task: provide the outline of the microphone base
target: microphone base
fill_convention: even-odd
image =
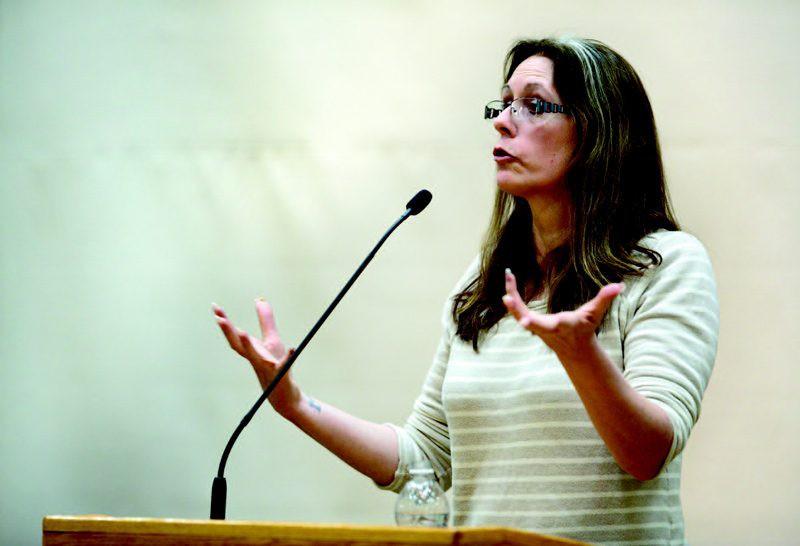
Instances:
[[[226,505],[227,487],[225,477],[216,476],[213,481],[211,498],[210,519],[215,520],[225,520]]]

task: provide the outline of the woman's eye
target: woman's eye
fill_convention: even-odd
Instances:
[[[536,115],[538,111],[538,106],[539,102],[537,98],[532,100],[526,101],[525,105],[527,112],[528,113],[532,115]]]

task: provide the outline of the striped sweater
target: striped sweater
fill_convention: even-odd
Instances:
[[[684,544],[684,527],[680,496],[681,452],[699,415],[701,401],[715,358],[720,317],[711,262],[702,244],[688,233],[660,231],[649,234],[640,243],[661,253],[663,263],[646,271],[645,276],[625,278],[626,290],[614,300],[598,341],[635,390],[665,410],[675,431],[670,451],[657,478],[641,482],[622,471],[593,426],[578,395],[556,355],[540,339],[522,328],[509,314],[487,332],[475,354],[470,343],[457,338],[451,314],[452,294],[443,312],[444,333],[421,392],[404,427],[391,425],[399,437],[400,461],[393,482],[381,487],[398,492],[408,478],[408,470],[416,459],[427,459],[445,490],[452,486],[451,523],[456,526],[500,526],[513,527],[595,543],[639,545]],[[456,286],[456,293],[478,272],[476,259]],[[546,312],[546,300],[534,300],[527,305],[536,311]]]

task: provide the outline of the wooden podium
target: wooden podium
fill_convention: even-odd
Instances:
[[[102,546],[108,545],[165,546],[185,545],[208,546],[268,545],[273,546],[405,546],[416,545],[537,546],[580,545],[584,543],[507,528],[483,527],[435,529],[382,526],[281,523],[266,522],[131,518],[88,515],[84,516],[46,516],[43,521],[43,546],[83,545]]]

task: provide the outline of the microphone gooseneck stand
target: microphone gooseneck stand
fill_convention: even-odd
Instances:
[[[397,227],[403,223],[410,216],[418,214],[430,203],[432,196],[428,190],[421,190],[406,204],[406,210],[394,224],[390,227],[361,264],[289,358],[252,407],[242,419],[228,441],[221,458],[218,469],[217,475],[213,480],[210,511],[210,519],[225,520],[227,488],[224,472],[227,460],[232,448],[238,437],[279,382],[289,370],[306,346],[359,276],[374,257],[380,248]]]

